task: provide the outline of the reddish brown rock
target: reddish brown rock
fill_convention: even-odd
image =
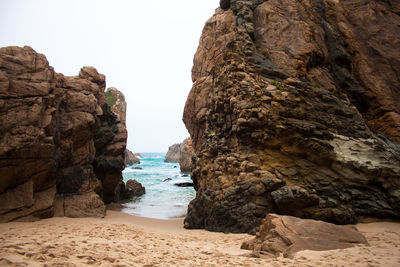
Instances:
[[[83,67],[78,76],[67,77],[57,73],[49,65],[44,55],[37,53],[28,46],[23,48],[15,47],[0,48],[0,196],[0,221],[7,221],[25,219],[52,217],[56,208],[57,215],[78,216],[104,216],[105,212],[104,204],[101,198],[108,189],[104,179],[96,175],[101,168],[104,175],[115,175],[122,179],[123,153],[122,147],[126,144],[126,132],[119,134],[120,130],[116,124],[116,118],[111,113],[106,103],[104,93],[106,78],[91,67]],[[114,168],[102,168],[106,161]]]
[[[368,243],[363,235],[353,226],[340,226],[325,222],[307,219],[302,219],[289,216],[281,216],[274,214],[269,214],[262,223],[256,237],[251,240],[243,242],[241,248],[246,249],[253,250],[253,256],[278,256],[282,254],[285,257],[293,257],[296,252],[304,250],[312,250],[319,251],[341,249],[352,247],[358,244],[363,244],[368,245]]]
[[[394,1],[296,1],[292,0],[248,1],[231,0],[229,10],[217,9],[216,14],[206,23],[194,61],[192,75],[194,83],[186,103],[183,119],[192,138],[196,155],[191,177],[197,191],[196,198],[190,203],[185,223],[186,228],[205,228],[209,230],[255,233],[263,218],[271,212],[344,224],[356,222],[358,217],[400,218],[400,150],[398,134],[400,107],[400,82],[396,75],[400,72],[400,34],[398,9]]]
[[[183,116],[183,120],[190,134],[193,141],[193,146],[196,150],[200,147],[206,125],[206,113],[209,102],[209,95],[212,82],[212,70],[214,66],[223,62],[223,51],[226,45],[233,39],[234,35],[235,16],[232,11],[227,11],[217,10],[215,15],[207,21],[203,31],[197,51],[194,58],[194,64],[192,70],[192,79],[194,84],[185,103],[185,111]]]

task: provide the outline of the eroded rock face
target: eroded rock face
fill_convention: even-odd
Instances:
[[[165,162],[168,162],[175,163],[179,162],[179,160],[181,153],[181,149],[182,143],[177,143],[179,144],[174,144],[170,146],[167,153],[165,157]]]
[[[125,166],[136,164],[140,164],[140,159],[132,152],[128,149],[126,149],[125,152]]]
[[[192,167],[192,158],[194,154],[194,149],[193,147],[191,138],[186,138],[188,139],[185,139],[183,143],[182,142],[180,157],[179,159],[180,169],[183,172],[190,172]]]
[[[127,181],[126,186],[126,193],[128,197],[139,196],[140,196],[146,193],[145,188],[142,184],[137,181],[133,179],[131,179]]]
[[[124,159],[116,157],[120,150],[111,144],[126,143],[126,133],[121,135],[115,119],[106,103],[104,93],[106,78],[91,67],[83,67],[77,77],[67,77],[57,73],[49,65],[44,55],[37,53],[28,46],[23,48],[17,47],[0,48],[0,197],[0,221],[52,217],[55,211],[59,216],[105,216],[105,207],[101,198],[109,188],[102,178],[96,175],[99,159],[112,155],[115,168],[104,170],[104,175],[122,175],[119,160]],[[101,137],[103,133],[110,134],[105,138]]]
[[[180,166],[180,170],[183,172],[190,172],[192,167],[192,158],[194,154],[194,152],[193,143],[191,138],[187,138],[181,143],[170,146],[165,158],[166,163],[167,162],[179,162]]]
[[[334,224],[308,219],[302,219],[290,216],[281,216],[274,214],[269,214],[262,223],[256,237],[251,240],[243,242],[241,249],[248,249],[253,251],[253,256],[278,256],[282,254],[285,257],[293,257],[296,252],[304,250],[310,250],[319,251],[341,249],[352,247],[361,244],[369,245],[364,236],[353,226],[334,225]]]
[[[125,154],[127,137],[126,120],[126,104],[124,95],[114,87],[107,89],[105,93],[105,100],[107,104],[104,109],[104,113],[101,119],[101,126],[95,137],[96,155],[94,164],[97,177],[102,181],[103,187],[103,202],[108,203],[115,201],[119,201],[118,194],[116,196],[116,187],[118,187],[123,179],[121,171],[125,168]]]
[[[217,9],[216,14],[206,23],[194,61],[192,72],[194,84],[186,103],[183,119],[192,137],[196,155],[191,177],[197,191],[196,198],[190,203],[185,223],[186,228],[205,228],[209,230],[255,233],[265,215],[271,212],[344,224],[356,222],[358,217],[398,218],[400,214],[400,148],[399,144],[400,82],[396,75],[400,70],[400,27],[399,10],[395,1],[276,1],[232,1],[228,10]]]

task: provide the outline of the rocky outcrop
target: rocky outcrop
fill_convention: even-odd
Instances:
[[[181,153],[181,149],[182,143],[177,143],[179,144],[173,144],[173,145],[169,147],[168,151],[165,157],[165,162],[175,163],[179,162],[179,160]]]
[[[186,138],[188,139],[185,139],[181,146],[180,158],[179,159],[180,168],[181,172],[186,172],[186,173],[191,171],[192,163],[192,158],[194,154],[194,149],[193,147],[191,138]]]
[[[136,164],[140,164],[140,159],[132,152],[128,149],[126,149],[125,152],[125,166]]]
[[[106,201],[108,192],[114,190],[113,184],[108,184],[109,177],[114,176],[122,177],[123,155],[126,144],[126,131],[118,127],[118,121],[107,105],[104,93],[106,78],[91,67],[83,67],[77,77],[67,77],[57,73],[49,65],[45,56],[27,47],[0,47],[0,199],[0,221],[5,221],[51,217],[55,214],[74,217],[89,216],[105,216],[105,208],[102,198]]]
[[[179,162],[180,166],[180,170],[183,172],[189,172],[191,171],[192,163],[192,158],[194,154],[194,150],[191,138],[187,138],[181,143],[170,146],[165,158],[165,161],[174,163]]]
[[[398,47],[400,41],[399,8],[395,1],[296,1],[292,0],[248,1],[231,1],[228,8],[217,9],[215,15],[206,23],[194,61],[192,72],[193,86],[186,103],[183,119],[192,139],[196,155],[191,177],[197,191],[196,197],[189,205],[185,224],[186,228],[205,228],[209,230],[255,233],[263,218],[270,212],[328,221],[340,224],[355,223],[359,217],[400,218],[400,148],[399,144],[400,104],[400,53]]]
[[[121,186],[121,182],[123,179],[121,170],[125,169],[125,155],[127,138],[126,119],[126,104],[124,95],[115,88],[111,87],[106,90],[105,95],[105,100],[107,104],[106,110],[101,118],[101,127],[95,136],[96,156],[94,164],[97,177],[102,181],[103,186],[102,197],[103,195],[103,200],[106,204],[119,201],[117,191],[121,189],[115,189]]]
[[[310,250],[319,251],[341,249],[352,247],[361,244],[369,245],[364,236],[353,226],[340,226],[325,222],[307,219],[301,219],[289,216],[281,216],[274,214],[269,214],[262,223],[256,237],[251,240],[243,242],[241,248],[246,249],[253,250],[253,256],[278,256],[282,254],[285,257],[293,257],[296,252],[304,250]]]

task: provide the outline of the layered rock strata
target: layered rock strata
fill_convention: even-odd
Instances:
[[[400,28],[399,5],[394,1],[353,1],[307,0],[233,1],[224,1],[224,9],[217,9],[215,14],[205,25],[195,57],[192,72],[193,86],[186,103],[183,119],[192,138],[196,154],[191,176],[197,192],[196,197],[189,205],[185,224],[186,228],[205,228],[209,230],[255,233],[263,218],[270,212],[343,224],[354,223],[361,217],[400,218],[400,148],[399,144],[400,110],[400,51]]]
[[[107,182],[110,177],[120,177],[123,164],[123,154],[126,144],[126,131],[119,127],[117,118],[110,110],[104,95],[105,77],[90,66],[82,68],[78,76],[67,77],[55,72],[44,55],[36,53],[31,47],[0,47],[0,221],[25,220],[50,217],[54,215],[77,217],[88,216],[105,216],[105,208],[102,198],[106,201],[112,198],[113,184]]]

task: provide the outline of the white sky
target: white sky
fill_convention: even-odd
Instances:
[[[55,71],[70,76],[78,75],[80,68],[84,66],[92,66],[106,76],[107,87],[115,87],[125,94],[128,105],[127,117],[128,139],[128,148],[136,152],[166,152],[170,145],[180,142],[189,135],[182,121],[183,107],[192,85],[191,72],[194,54],[197,48],[202,29],[207,19],[211,17],[219,4],[219,0],[130,0],[0,0],[0,47],[15,45],[19,46],[30,45],[36,52],[44,54]]]

